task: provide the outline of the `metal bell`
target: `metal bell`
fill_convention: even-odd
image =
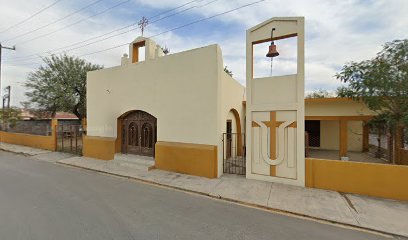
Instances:
[[[271,45],[269,46],[269,50],[267,54],[266,53],[266,57],[268,57],[272,58],[278,56],[279,56],[279,52],[277,51],[276,46],[273,41],[272,43],[271,41]]]

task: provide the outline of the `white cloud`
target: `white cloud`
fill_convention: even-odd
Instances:
[[[224,62],[233,73],[235,78],[245,84],[245,30],[273,16],[305,16],[306,22],[306,90],[309,91],[316,88],[335,89],[340,83],[333,77],[343,64],[350,61],[357,61],[373,57],[384,42],[399,38],[406,38],[406,29],[408,29],[408,1],[404,0],[380,1],[360,0],[327,1],[321,0],[288,0],[284,1],[269,0],[187,28],[182,31],[170,32],[154,38],[158,44],[167,45],[172,53],[214,43],[220,44],[224,55]],[[10,84],[13,88],[12,103],[16,104],[23,99],[23,89],[21,84],[40,59],[11,59],[57,48],[98,35],[139,20],[128,16],[136,16],[136,12],[143,15],[143,9],[149,8],[149,13],[162,11],[178,6],[183,3],[178,0],[161,0],[158,5],[158,1],[134,0],[134,5],[123,7],[86,21],[47,37],[23,44],[17,44],[17,51],[7,53],[3,50],[4,61],[2,70],[3,86]],[[4,44],[11,44],[20,42],[62,27],[79,19],[85,18],[89,14],[81,13],[47,28],[13,41],[4,42],[4,40],[38,27],[67,14],[92,2],[74,1],[63,1],[32,20],[15,29],[0,35],[0,41]],[[178,10],[184,9],[196,3],[197,7],[183,13],[187,22],[172,22],[173,17],[148,27],[147,36],[156,34],[196,19],[213,15],[255,1],[251,0],[226,1],[220,0],[199,8],[212,0],[201,0]],[[52,2],[51,0],[42,0],[34,1],[18,0],[8,1],[4,1],[0,10],[0,31],[19,21]],[[133,40],[140,33],[136,30],[68,53],[79,55],[104,49]],[[119,65],[121,54],[127,52],[127,46],[84,57],[90,61],[107,66]],[[235,31],[217,31],[204,37],[189,33],[195,29],[204,28],[208,33],[212,30],[205,27],[217,23]],[[274,72],[291,72],[294,68],[294,60],[289,58],[282,59],[274,63]],[[268,74],[270,69],[270,61],[262,60],[255,66],[258,71]],[[278,44],[278,49],[285,52],[288,46]],[[109,4],[97,6],[95,11],[107,8]],[[267,49],[259,50],[263,54]]]

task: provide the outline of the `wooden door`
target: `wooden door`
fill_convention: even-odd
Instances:
[[[127,153],[134,154],[138,154],[141,152],[140,137],[140,122],[136,120],[129,120],[127,124]]]
[[[141,146],[141,154],[144,155],[153,156],[154,154],[154,145],[156,141],[155,140],[155,133],[154,122],[152,121],[140,121],[141,131],[140,130]]]
[[[157,120],[151,115],[145,112],[141,111],[135,111],[128,115],[124,120],[122,136],[122,152],[124,153],[141,155],[154,156],[154,150],[155,144],[157,140]]]

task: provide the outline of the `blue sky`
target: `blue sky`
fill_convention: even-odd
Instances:
[[[205,21],[171,32],[160,35],[153,38],[158,44],[168,47],[173,53],[216,43],[220,45],[223,51],[224,61],[239,82],[245,84],[245,30],[274,16],[304,16],[306,20],[306,92],[319,88],[333,90],[341,84],[333,77],[343,64],[350,61],[358,61],[371,58],[380,50],[383,43],[397,39],[407,38],[408,20],[408,1],[404,0],[375,1],[367,0],[310,0],[306,1],[296,0],[277,1],[273,0],[266,0],[260,3]],[[34,1],[18,0],[9,1],[0,0],[0,42],[6,46],[17,45],[17,51],[3,51],[2,79],[3,85],[12,85],[12,104],[16,105],[25,98],[23,85],[28,73],[36,69],[41,62],[40,56],[46,56],[45,52],[97,36],[138,21],[143,16],[149,17],[189,2],[186,6],[149,20],[150,22],[177,12],[184,12],[149,25],[144,36],[151,36],[202,18],[211,16],[255,1],[257,0],[196,0],[163,0],[159,1],[139,0],[101,0],[85,10],[35,32],[19,37],[15,37],[50,23],[97,0],[61,0],[56,4],[23,24],[2,33],[2,31],[54,2],[56,0],[38,0]],[[136,30],[66,53],[79,56],[129,42],[141,34]],[[283,56],[274,63],[274,74],[283,74],[290,73],[294,70],[293,41],[276,43]],[[109,67],[120,64],[120,57],[129,50],[124,46],[100,53],[86,56],[86,60]],[[270,73],[270,61],[262,56],[268,50],[266,45],[260,48],[255,69],[262,76]],[[86,20],[45,37],[34,39],[85,18]],[[121,2],[124,4],[95,17],[89,17]]]

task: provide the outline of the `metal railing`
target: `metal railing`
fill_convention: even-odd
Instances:
[[[231,133],[223,133],[223,173],[228,173],[232,174],[245,175],[246,173],[246,157],[245,138],[245,134]]]
[[[57,128],[57,150],[63,152],[67,152],[81,155],[82,153],[82,145],[83,145],[82,141],[83,129],[81,125],[68,125],[64,124],[62,125],[58,125]]]

